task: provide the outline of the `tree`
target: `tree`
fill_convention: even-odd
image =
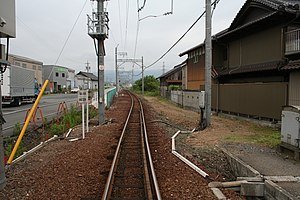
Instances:
[[[154,93],[159,92],[159,80],[158,80],[152,75],[150,76],[145,76],[144,79],[144,91],[147,92]],[[142,89],[142,79],[140,79],[136,81],[135,82],[133,86],[133,89],[136,91],[141,91]]]

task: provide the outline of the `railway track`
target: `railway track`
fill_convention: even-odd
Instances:
[[[103,200],[110,199],[126,199],[130,200],[151,199],[156,199],[160,200],[161,198],[155,174],[150,151],[144,114],[142,103],[137,96],[127,91],[128,94],[131,100],[131,107],[128,113],[127,119],[122,131],[114,157],[102,198]]]

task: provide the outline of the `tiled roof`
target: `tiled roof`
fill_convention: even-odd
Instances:
[[[244,14],[247,9],[248,6],[254,4],[255,6],[259,6],[260,5],[269,8],[271,13],[273,12],[284,11],[290,13],[295,13],[300,10],[299,9],[300,0],[247,0],[238,13],[231,24],[229,29],[234,29],[235,25],[236,24],[238,19]],[[266,16],[261,16],[263,17],[255,20],[255,21],[259,21],[266,18]],[[270,14],[267,15],[270,16]],[[247,25],[249,24],[244,24]]]
[[[185,67],[186,63],[186,59],[184,62],[176,66],[172,69],[158,77],[158,78],[162,78],[170,75],[176,72],[181,70],[184,65]]]
[[[290,62],[279,70],[289,70],[300,69],[300,60],[296,60],[292,61],[288,61]]]
[[[98,81],[98,77],[96,76],[92,73],[84,72],[80,71],[77,75],[82,75],[89,78],[93,81]]]
[[[274,62],[270,62],[258,64],[243,66],[238,67],[229,69],[221,70],[219,71],[219,75],[226,75],[237,74],[253,72],[266,71],[273,70],[277,70],[284,65],[284,62],[282,61],[276,61]]]

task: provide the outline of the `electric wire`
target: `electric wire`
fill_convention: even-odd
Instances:
[[[121,13],[120,2],[120,0],[118,0],[118,5],[119,19],[120,34],[121,36],[121,47],[123,45],[123,41],[122,36],[123,33],[122,28]]]
[[[29,32],[33,37],[30,38],[32,39],[39,43],[43,43],[44,44],[39,47],[45,48],[49,50],[49,49],[53,51],[56,51],[54,47],[50,45],[48,44],[50,43],[45,43],[45,39],[44,39],[39,35],[41,34],[37,34],[35,30],[28,25],[22,20],[17,16],[16,15],[17,22],[21,24],[24,29],[24,30]],[[76,63],[78,62],[72,59],[67,57],[68,58],[64,58],[72,62]]]
[[[126,3],[126,16],[125,31],[125,37],[124,48],[126,51],[127,45],[127,41],[128,29],[128,25],[129,11],[129,0],[127,0]]]
[[[149,68],[156,64],[157,63],[163,58],[178,44],[187,34],[197,23],[204,15],[206,12],[207,11],[203,11],[203,12],[196,20],[188,29],[172,46],[161,56],[158,59],[148,66],[144,68],[144,70]],[[214,8],[217,6],[214,4],[218,4],[220,1],[221,0],[216,0],[210,5],[215,5]]]
[[[65,47],[66,47],[67,42],[68,42],[71,35],[72,34],[75,27],[83,11],[88,0],[86,0],[82,7],[82,8],[79,13],[71,30],[69,33],[67,38],[62,48],[56,61],[54,65],[58,65],[57,64],[63,52]],[[51,75],[52,75],[54,69],[53,67],[48,77],[49,80]]]
[[[140,12],[143,8],[144,10],[144,8],[146,4],[146,0],[144,0],[143,5],[143,6],[139,8],[138,6],[138,12]]]

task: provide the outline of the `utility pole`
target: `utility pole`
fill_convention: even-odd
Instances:
[[[16,36],[16,23],[15,0],[5,1],[2,0],[0,3],[1,3],[0,10],[0,42],[0,78],[1,76],[0,85],[0,190],[3,190],[6,184],[5,170],[4,161],[4,156],[3,133],[2,126],[5,122],[5,119],[3,118],[2,107],[2,94],[1,90],[2,84],[2,77],[9,64],[8,60],[9,48],[9,44],[10,38],[15,38]],[[5,45],[1,44],[2,40],[2,38],[6,38],[6,52],[5,49]]]
[[[206,0],[206,31],[205,50],[205,91],[206,95],[205,102],[205,107],[204,118],[206,121],[206,125],[207,127],[210,126],[211,122],[211,76],[212,56],[212,51],[211,32],[211,0]]]
[[[163,62],[163,68],[162,71],[163,69],[163,74],[165,74],[165,62]]]
[[[116,78],[116,96],[118,96],[119,88],[118,73],[118,61],[117,63],[118,58],[118,54],[117,50],[119,43],[115,48],[115,64],[116,76],[115,74]]]
[[[91,68],[90,66],[90,62],[89,64],[88,60],[86,64],[85,62],[86,66],[87,73],[89,73]]]
[[[105,54],[104,41],[108,36],[108,13],[104,11],[104,1],[106,0],[97,0],[97,12],[92,12],[92,17],[88,16],[88,33],[94,40],[95,47],[97,56],[98,72],[98,108],[99,116],[98,123],[99,125],[104,123],[105,121],[104,109],[105,105],[104,98],[104,58]],[[97,41],[97,46],[96,43],[96,39]],[[96,0],[91,0],[94,1]]]
[[[142,58],[142,94],[144,97],[144,69],[143,60],[143,56]]]

